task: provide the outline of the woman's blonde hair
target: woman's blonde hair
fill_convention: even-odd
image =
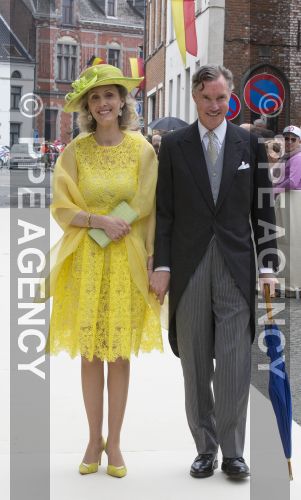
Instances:
[[[122,109],[122,115],[118,117],[119,126],[122,130],[126,129],[131,128],[137,123],[138,117],[136,110],[136,102],[130,95],[125,87],[118,85],[114,85],[117,89],[119,93],[121,99],[124,99],[124,105]],[[80,102],[80,110],[77,119],[77,123],[81,132],[95,132],[97,123],[90,113],[88,107],[88,91],[82,98]],[[88,118],[92,116],[92,120]]]

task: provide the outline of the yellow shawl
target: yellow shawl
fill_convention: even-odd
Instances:
[[[146,302],[150,305],[158,317],[160,316],[160,306],[153,293],[149,292],[147,269],[147,257],[153,255],[153,247],[155,224],[155,193],[157,178],[157,158],[153,148],[141,134],[136,132],[124,131],[124,133],[131,135],[140,145],[138,188],[130,204],[139,216],[133,224],[130,234],[125,237],[131,275],[134,282],[144,297]],[[50,251],[50,273],[46,280],[46,299],[53,294],[58,274],[65,259],[75,251],[88,228],[72,227],[71,222],[75,215],[81,211],[89,211],[77,184],[77,167],[75,153],[75,143],[82,138],[82,133],[67,146],[56,162],[53,181],[53,202],[50,208],[53,216],[64,232],[63,236]]]

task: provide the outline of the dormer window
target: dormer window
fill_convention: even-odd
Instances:
[[[107,17],[116,17],[116,0],[106,0],[106,13]]]
[[[63,0],[62,3],[62,23],[66,25],[72,25],[73,23],[73,0]]]

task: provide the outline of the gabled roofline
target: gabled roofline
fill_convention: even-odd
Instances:
[[[15,39],[21,47],[24,52],[25,52],[26,56],[30,61],[30,62],[34,63],[34,60],[25,47],[18,37],[11,28],[7,22],[1,14],[0,13],[0,17],[3,22],[11,34]],[[14,59],[13,57],[10,59]]]

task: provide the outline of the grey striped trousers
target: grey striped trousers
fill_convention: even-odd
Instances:
[[[248,304],[231,276],[214,237],[210,243],[204,256],[187,286],[182,296],[176,312],[177,336],[180,357],[183,370],[185,390],[185,401],[187,420],[197,448],[198,453],[216,453],[220,444],[224,457],[239,457],[243,455],[246,419],[250,383],[251,363],[251,343],[250,312]],[[213,361],[214,356],[216,360],[215,371]]]

